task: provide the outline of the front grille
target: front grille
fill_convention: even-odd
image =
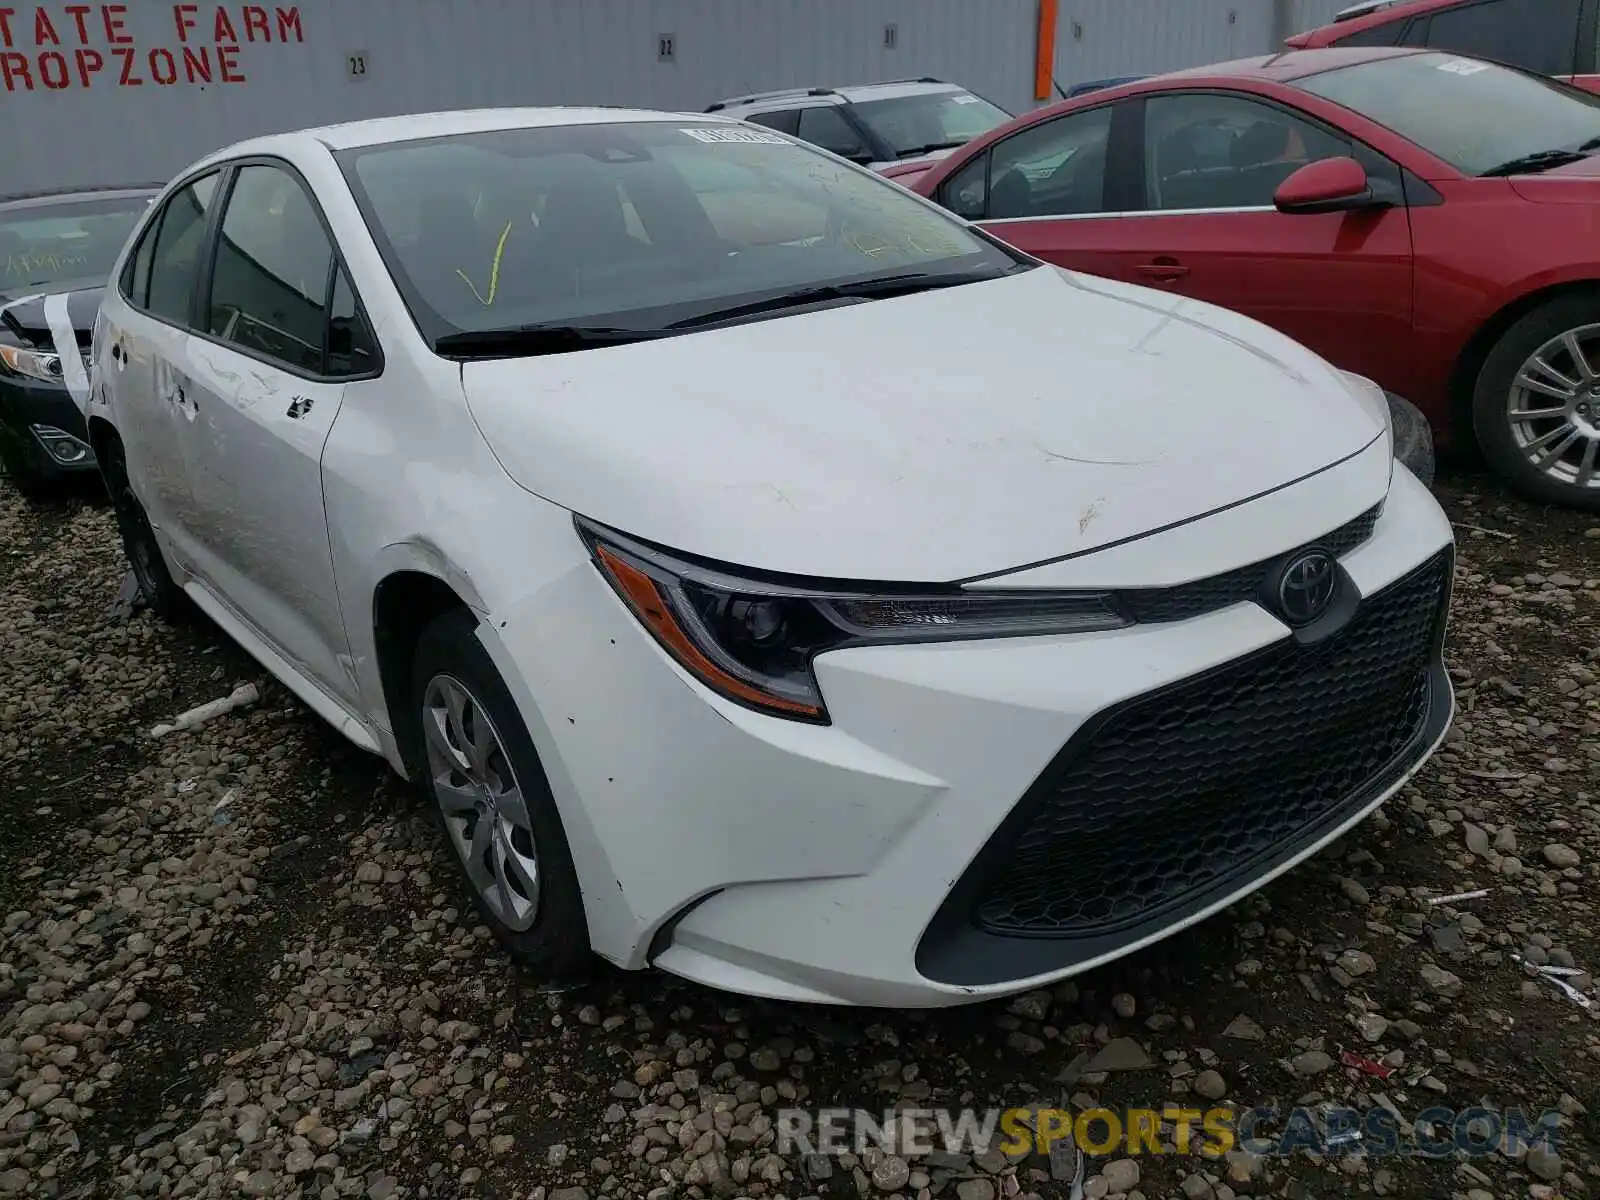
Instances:
[[[1119,598],[1134,619],[1142,623],[1166,622],[1187,619],[1255,597],[1271,559],[1231,570],[1215,576],[1167,588],[1131,589],[1119,593]],[[1381,505],[1372,508],[1325,536],[1305,544],[1290,554],[1320,546],[1337,557],[1342,557],[1371,536],[1381,510]]]
[[[1300,836],[1353,810],[1414,751],[1429,714],[1434,666],[1449,592],[1452,558],[1448,550],[1363,602],[1344,630],[1305,647],[1292,640],[1112,710],[1076,737],[1019,803],[1015,838],[1000,837],[980,861],[1002,864],[978,891],[974,918],[980,929],[1008,936],[1089,937],[1147,921],[1203,891],[1262,867]]]

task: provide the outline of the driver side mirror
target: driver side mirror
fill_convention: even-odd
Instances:
[[[1354,158],[1334,157],[1311,163],[1298,169],[1280,184],[1273,197],[1275,209],[1286,214],[1311,214],[1352,211],[1382,206],[1388,203],[1375,197],[1367,171]]]

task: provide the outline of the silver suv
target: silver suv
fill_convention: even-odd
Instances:
[[[968,141],[1012,119],[1013,114],[959,86],[928,77],[916,79],[832,88],[800,88],[747,95],[716,102],[704,110],[759,124],[799,138],[848,159],[876,169],[898,162],[941,158]]]

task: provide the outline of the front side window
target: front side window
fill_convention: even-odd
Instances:
[[[0,211],[0,295],[15,295],[82,283],[85,287],[107,278],[128,237],[152,201],[149,193],[116,198],[94,197],[73,198],[44,204],[31,203]]]
[[[1301,89],[1347,108],[1385,127],[1469,176],[1511,169],[1547,151],[1591,152],[1590,140],[1600,138],[1600,97],[1558,82],[1491,63],[1434,52],[1389,57],[1327,71],[1296,81]],[[1532,159],[1526,169],[1539,169],[1541,163]],[[1558,158],[1547,158],[1542,166],[1556,165]]]
[[[957,147],[1012,120],[1011,114],[982,98],[965,91],[941,91],[859,101],[853,105],[856,116],[893,150],[897,158],[907,158]]]
[[[1213,94],[1173,94],[1148,98],[1145,113],[1145,208],[1154,211],[1272,207],[1276,188],[1299,168],[1311,162],[1352,154],[1352,144],[1275,107],[1239,97]]]
[[[274,359],[302,371],[320,374],[322,368],[332,248],[312,201],[296,178],[276,166],[250,165],[240,168],[224,212],[211,279],[207,332],[252,354]]]
[[[859,158],[868,153],[868,149],[858,132],[841,113],[838,106],[828,105],[807,108],[800,111],[796,135],[804,140],[845,158]]]
[[[967,231],[960,222],[881,177],[850,167],[776,133],[729,125],[692,125],[626,122],[502,130],[349,150],[337,155],[381,252],[424,337],[434,344],[440,337],[541,323],[654,330],[745,302],[805,289],[903,275],[986,278],[1017,266],[1017,258]]]
[[[1544,74],[1569,75],[1574,71],[1580,0],[1483,0],[1437,11],[1418,22],[1425,27],[1425,43],[1429,48],[1490,58]]]
[[[153,244],[144,306],[150,314],[178,325],[188,325],[200,258],[219,176],[214,172],[183,188],[169,200],[153,228]]]
[[[996,220],[1097,213],[1104,211],[1106,162],[1113,108],[1109,105],[1083,112],[1077,112],[1040,123],[1001,141],[991,149],[987,189],[980,206],[983,216]],[[966,180],[957,176],[956,211],[970,211],[974,206],[973,188],[981,186],[978,176]]]

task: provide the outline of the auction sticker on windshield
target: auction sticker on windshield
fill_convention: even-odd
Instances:
[[[1465,59],[1451,59],[1440,64],[1437,68],[1438,70],[1465,76],[1478,73],[1487,69],[1489,64]]]
[[[704,143],[746,143],[788,145],[792,143],[780,135],[753,130],[737,129],[684,128],[680,131]]]

